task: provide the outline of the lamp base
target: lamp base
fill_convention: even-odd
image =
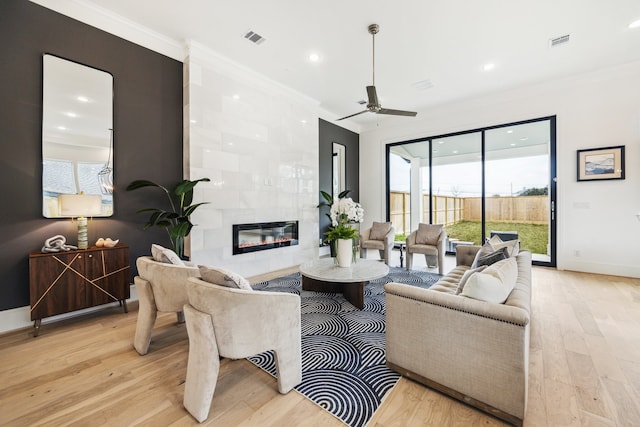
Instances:
[[[87,217],[77,217],[78,229],[78,249],[88,249],[88,236]]]

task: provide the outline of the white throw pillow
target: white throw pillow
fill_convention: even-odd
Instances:
[[[456,290],[456,294],[461,294],[469,278],[472,274],[483,271],[484,270],[489,266],[485,265],[479,266],[481,267],[468,270],[464,273],[459,282]]]
[[[159,262],[168,263],[175,265],[184,266],[185,264],[175,252],[170,249],[161,246],[156,244],[152,244],[151,250],[152,256],[154,260]]]
[[[512,257],[500,261],[488,267],[483,271],[472,274],[468,279],[461,294],[459,295],[479,300],[496,303],[504,303],[515,286],[518,271],[516,259]]]
[[[512,241],[508,241],[492,246],[497,250],[503,248],[507,248],[510,257],[516,256],[519,252],[519,241],[517,240],[510,240]]]
[[[222,286],[247,290],[253,290],[249,282],[243,277],[231,271],[218,267],[210,267],[202,265],[198,265],[202,279],[207,282]]]

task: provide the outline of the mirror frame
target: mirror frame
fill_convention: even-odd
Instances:
[[[332,142],[332,196],[335,200],[340,193],[346,190],[346,146],[336,142]]]
[[[42,161],[42,215],[47,218],[69,218],[60,213],[58,196],[62,194],[81,194],[79,166],[88,164],[91,171],[84,176],[95,174],[99,192],[94,188],[85,194],[100,194],[102,213],[91,215],[95,217],[110,217],[114,214],[113,189],[106,185],[102,185],[95,170],[106,171],[112,183],[114,170],[114,76],[107,71],[50,53],[43,53],[42,58],[42,130],[41,139]],[[45,166],[48,159],[70,163],[72,176],[70,180],[64,177],[72,190],[62,191],[47,191]],[[59,146],[55,156],[51,156],[53,143]],[[77,98],[81,95],[88,96],[89,100],[81,101]],[[75,72],[83,74],[82,78],[72,78]],[[84,152],[86,157],[79,157],[74,154]],[[54,73],[54,69],[67,68],[61,72]]]

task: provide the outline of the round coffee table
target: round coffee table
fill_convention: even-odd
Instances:
[[[302,289],[308,291],[342,293],[347,300],[356,307],[360,309],[364,308],[364,286],[371,280],[377,279],[386,276],[389,271],[388,266],[381,261],[373,260],[359,259],[348,268],[338,266],[335,262],[333,258],[323,258],[321,259],[309,262],[300,265],[300,272],[302,276]]]

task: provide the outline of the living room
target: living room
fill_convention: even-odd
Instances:
[[[191,257],[200,263],[224,266],[248,277],[288,268],[318,256],[318,214],[320,129],[322,120],[332,125],[339,114],[327,112],[312,99],[223,57],[194,39],[186,47],[125,21],[112,19],[82,2],[56,2],[56,6],[13,0],[2,3],[3,100],[16,106],[0,118],[4,139],[3,172],[7,201],[3,206],[2,278],[0,328],[2,332],[29,327],[28,253],[39,250],[45,239],[60,233],[74,239],[76,225],[68,221],[41,218],[41,54],[48,52],[111,72],[114,76],[115,181],[119,189],[141,177],[169,184],[182,178],[210,177],[211,184],[198,186],[196,198],[211,202],[196,212],[189,246]],[[518,85],[495,92],[480,94],[422,110],[416,119],[399,118],[381,126],[340,123],[359,138],[359,184],[352,194],[365,208],[365,225],[386,218],[385,145],[390,143],[549,116],[557,116],[557,269],[639,279],[640,273],[636,255],[640,249],[640,240],[632,237],[639,226],[640,198],[636,192],[640,175],[634,166],[640,144],[640,106],[636,91],[640,86],[640,58],[585,72]],[[151,194],[114,192],[115,216],[90,221],[90,238],[105,237],[119,238],[131,247],[131,259],[148,254],[151,243],[167,241],[160,230],[142,230],[142,219],[134,211],[155,201]],[[293,219],[299,220],[300,244],[294,247],[237,256],[231,254],[231,228],[233,224]],[[576,182],[576,151],[581,148],[625,145],[627,164],[625,179],[599,182]],[[640,34],[631,34],[637,45]]]

